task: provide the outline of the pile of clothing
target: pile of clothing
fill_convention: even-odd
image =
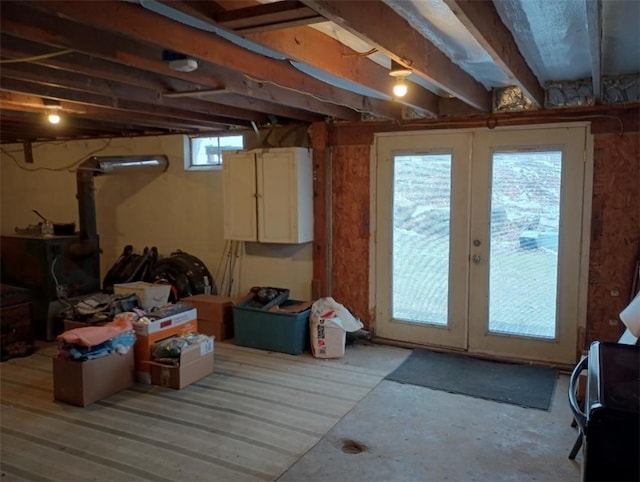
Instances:
[[[114,320],[102,326],[89,326],[65,331],[57,337],[59,344],[57,357],[79,361],[85,361],[107,356],[113,353],[126,354],[136,342],[136,336],[131,321],[138,316],[134,313],[123,313],[116,316]]]

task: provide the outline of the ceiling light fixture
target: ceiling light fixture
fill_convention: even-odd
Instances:
[[[49,123],[54,124],[59,124],[61,120],[61,116],[60,116],[59,112],[62,107],[59,101],[51,99],[43,99],[43,103],[46,108],[47,119]]]
[[[391,70],[389,71],[389,75],[396,78],[396,82],[393,88],[393,93],[395,97],[402,97],[406,95],[407,91],[407,85],[404,79],[413,72],[400,64],[394,60],[391,60]]]
[[[173,70],[181,72],[192,72],[198,69],[199,65],[197,60],[184,54],[168,50],[164,50],[162,56],[164,61],[168,63],[169,67]]]

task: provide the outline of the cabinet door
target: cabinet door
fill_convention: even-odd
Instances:
[[[258,240],[262,242],[283,243],[305,243],[313,240],[313,174],[311,154],[307,148],[274,148],[257,153]]]
[[[223,153],[223,212],[224,222],[223,229],[224,239],[230,240],[257,241],[256,184],[256,163],[254,153],[249,151],[228,151]]]
[[[283,243],[297,243],[298,220],[297,205],[297,174],[296,149],[274,149],[257,153],[258,232],[258,240],[262,242]]]

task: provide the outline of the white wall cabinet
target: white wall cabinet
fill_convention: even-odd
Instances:
[[[223,186],[224,238],[229,240],[256,241],[266,243],[305,243],[313,240],[313,180],[312,157],[309,148],[273,148],[242,151],[224,151],[223,156]]]

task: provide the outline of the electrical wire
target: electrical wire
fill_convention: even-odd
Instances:
[[[64,50],[35,56],[21,58],[17,59],[10,59],[0,60],[0,64],[5,64],[25,62],[33,62],[46,59],[68,54],[75,51],[71,49]]]
[[[103,146],[92,151],[82,156],[81,158],[66,166],[58,168],[41,167],[33,168],[27,168],[18,161],[12,152],[0,147],[0,151],[12,159],[18,168],[30,172],[41,171],[43,170],[56,172],[60,171],[77,172],[73,168],[88,158],[96,154],[105,150],[111,143],[113,139],[110,138],[106,140]]]
[[[255,78],[245,73],[244,77],[253,82],[273,85],[277,87],[304,95],[308,96],[317,100],[321,102],[328,103],[345,107],[352,109],[361,114],[368,113],[368,111],[359,109],[351,105],[346,104],[342,103],[338,103],[332,100],[323,98],[314,94],[291,87],[285,86],[276,82],[268,80],[264,80]]]
[[[51,273],[55,284],[56,296],[59,301],[66,306],[67,309],[73,309],[73,306],[69,302],[63,290],[65,288],[61,285],[60,285],[57,277],[55,273],[55,266],[60,256],[61,255],[57,255],[53,260],[51,266]],[[64,294],[59,294],[62,292]]]
[[[343,57],[366,57],[375,53],[378,52],[378,48],[372,48],[368,51],[364,52],[358,52],[342,54]]]

